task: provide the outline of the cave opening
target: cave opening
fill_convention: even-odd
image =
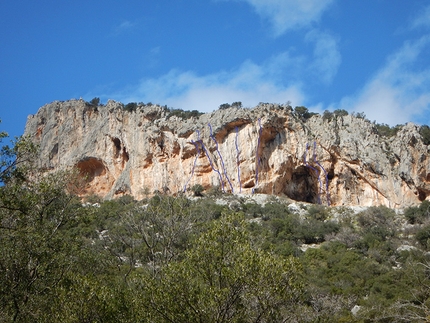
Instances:
[[[84,178],[88,182],[89,182],[93,181],[95,177],[103,175],[106,173],[106,168],[102,160],[94,157],[86,157],[78,162],[76,165],[80,173],[80,176]]]
[[[119,138],[113,137],[115,138],[111,138],[112,141],[114,145],[114,158],[117,158],[118,157],[121,150],[121,142]]]
[[[284,193],[290,198],[296,201],[299,201],[313,203],[318,203],[319,199],[318,193],[319,195],[318,179],[314,171],[304,166],[300,166],[293,170],[291,175],[291,179],[286,182],[284,186]]]
[[[427,199],[428,194],[429,192],[425,190],[419,188],[417,189],[418,193],[418,198],[420,202],[422,202]]]

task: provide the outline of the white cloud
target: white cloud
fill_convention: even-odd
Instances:
[[[337,72],[341,62],[341,55],[338,49],[338,40],[331,35],[327,33],[322,32],[315,30],[309,32],[306,36],[306,41],[311,42],[315,42],[315,44],[313,61],[310,65],[311,70],[318,75],[320,81],[326,84],[330,83]]]
[[[231,71],[222,71],[207,75],[200,76],[190,71],[180,71],[174,69],[158,78],[144,79],[137,86],[112,95],[105,95],[106,99],[111,98],[124,102],[151,102],[187,110],[197,110],[207,112],[215,110],[223,103],[231,103],[235,101],[241,101],[244,106],[252,107],[261,102],[283,103],[290,101],[298,105],[303,104],[304,96],[299,82],[284,85],[281,80],[287,74],[288,70],[300,62],[300,58],[292,58],[285,52],[270,59],[261,65],[248,61],[244,62],[239,68]]]
[[[428,6],[422,10],[421,14],[415,19],[414,20],[411,25],[412,28],[426,27],[430,27],[430,5]]]
[[[410,121],[421,123],[428,123],[430,120],[429,116],[430,108],[430,66],[423,67],[416,66],[417,62],[424,53],[426,48],[430,45],[430,36],[428,35],[417,40],[407,42],[394,54],[388,58],[387,62],[364,87],[357,96],[347,97],[342,100],[340,104],[340,108],[345,108],[359,112],[364,112],[369,119],[390,124],[391,125],[400,124]]]
[[[122,34],[121,33],[131,29],[137,24],[127,20],[124,21],[123,21],[119,24],[115,26],[114,26],[113,30],[113,34],[116,35]]]
[[[319,20],[322,14],[334,0],[252,0],[241,0],[247,2],[256,9],[257,14],[268,20],[272,24],[275,36],[278,36],[291,29],[307,26]]]

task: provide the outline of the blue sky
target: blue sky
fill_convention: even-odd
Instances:
[[[49,102],[83,97],[86,101],[98,96],[104,104],[109,98],[123,102],[151,102],[187,110],[214,111],[220,104],[241,101],[245,107],[252,107],[261,102],[284,103],[290,101],[292,106],[303,105],[315,112],[338,109],[365,113],[368,119],[393,125],[412,121],[421,124],[430,124],[430,0],[368,0],[352,1],[330,0],[89,0],[24,0],[0,1],[0,108],[1,128],[13,136],[22,134],[27,115],[36,113],[39,107]]]

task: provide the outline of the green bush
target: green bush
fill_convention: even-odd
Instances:
[[[195,185],[191,187],[191,190],[194,194],[194,196],[201,196],[199,197],[203,196],[204,187],[203,186],[199,184],[195,184]]]
[[[415,236],[416,240],[420,243],[420,245],[427,249],[429,249],[430,247],[430,225],[427,225],[419,230],[416,234]]]
[[[157,275],[149,279],[140,277],[143,294],[147,299],[145,309],[152,313],[152,322],[270,322],[278,322],[284,320],[286,314],[293,310],[303,294],[302,269],[297,259],[290,257],[285,259],[252,247],[244,221],[236,214],[227,214],[210,224],[209,229],[201,234],[196,240],[191,249],[184,253],[183,259],[163,268]]]
[[[316,204],[314,204],[310,206],[307,211],[307,217],[318,220],[322,221],[326,220],[329,216],[328,210],[325,206]]]
[[[366,118],[366,116],[364,112],[356,112],[351,115],[355,116],[357,118],[365,120]]]
[[[189,119],[194,117],[198,117],[203,114],[203,113],[196,110],[188,111],[187,111],[180,109],[175,109],[171,108],[170,110],[169,108],[169,113],[167,117],[168,118],[175,116],[181,119]]]
[[[136,111],[136,110],[138,106],[139,105],[135,102],[131,102],[129,103],[124,106],[124,110],[130,112]]]
[[[334,115],[333,113],[327,110],[326,109],[323,113],[322,119],[324,120],[331,121],[333,119]]]
[[[410,224],[422,224],[425,220],[430,218],[430,201],[425,200],[419,205],[421,206],[414,206],[407,208],[404,212],[404,214],[406,218]]]
[[[391,209],[384,206],[378,206],[376,207],[370,207],[366,210],[359,213],[357,217],[358,222],[362,229],[364,233],[372,232],[376,230],[379,232],[385,232],[387,236],[392,236],[395,231],[394,226],[395,228],[394,220],[395,212]]]
[[[348,111],[347,111],[343,109],[337,109],[333,111],[333,114],[337,117],[341,117],[346,116],[348,115]]]
[[[303,106],[296,106],[294,109],[294,114],[303,122],[305,122],[313,116],[318,114],[317,113],[309,112],[308,108],[307,108]]]
[[[398,132],[403,126],[401,125],[397,125],[393,127],[388,126],[390,125],[384,124],[377,124],[375,125],[379,135],[382,136],[390,138],[391,137],[395,136]]]
[[[231,105],[231,107],[238,108],[242,108],[242,102],[238,101],[237,102],[233,102]]]
[[[426,125],[424,125],[420,127],[419,133],[421,134],[423,142],[426,145],[430,145],[430,127]]]
[[[91,105],[95,107],[99,106],[100,102],[100,98],[96,97],[94,98],[89,102],[90,104]]]
[[[243,211],[247,217],[255,218],[260,217],[262,217],[264,213],[264,209],[260,204],[254,203],[247,203],[243,205]]]
[[[271,202],[264,205],[263,210],[263,218],[267,220],[267,219],[276,218],[284,218],[292,213],[290,211],[287,207],[289,206],[283,203]]]

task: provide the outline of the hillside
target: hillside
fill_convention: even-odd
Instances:
[[[358,140],[343,134],[355,129],[361,141],[352,147],[372,145],[375,157],[379,146],[404,147],[403,156],[415,159],[428,141],[425,128],[410,124],[393,128],[370,123],[362,115],[348,116],[345,110],[315,116],[302,107],[294,108],[268,105],[250,109],[224,108],[212,114],[169,110],[160,106],[131,107],[112,102],[106,106],[95,106],[80,100],[47,105],[30,119],[27,129],[36,126],[35,136],[21,138],[13,147],[5,146],[1,149],[0,191],[0,321],[19,322],[215,322],[219,323],[244,322],[357,322],[427,322],[430,314],[430,202],[427,198],[415,206],[394,209],[383,206],[333,206],[335,189],[342,184],[341,165],[356,177],[342,187],[351,190],[350,182],[381,189],[381,182],[375,182],[376,175],[387,183],[382,175],[402,171],[402,160],[369,171],[361,157],[372,153],[371,149],[349,149],[345,143]],[[150,192],[148,187],[142,188],[144,199],[133,199],[132,162],[140,155],[126,139],[131,127],[119,128],[125,119],[130,124],[141,119],[143,129],[156,129],[166,136],[170,134],[176,141],[163,140],[159,152],[170,152],[170,143],[176,147],[177,154],[163,160],[156,154],[144,161],[154,170],[161,166],[172,170],[171,162],[188,160],[194,166],[176,186],[187,192]],[[290,181],[302,177],[294,191],[279,191],[279,195],[257,193],[265,188],[274,186],[269,176],[280,176],[280,169],[269,165],[283,165],[285,173],[291,171]],[[237,181],[230,177],[223,181],[234,169],[227,159],[239,156],[239,165],[251,169],[250,162],[240,157],[254,154],[254,173],[248,174],[238,166]],[[100,196],[96,196],[102,180],[110,177],[112,159],[120,166],[118,179]],[[410,159],[409,173],[399,177],[413,176],[424,166]],[[121,179],[130,190],[112,191]],[[308,201],[294,202],[292,198],[300,199],[303,192],[310,192]],[[227,151],[232,129],[234,134],[233,153]],[[152,141],[141,141],[138,146],[150,151]],[[189,143],[195,148],[186,159],[183,152]],[[354,170],[361,167],[365,170],[372,179],[365,178]],[[315,144],[310,144],[297,134],[313,136]],[[329,146],[330,131],[339,135],[333,145]],[[325,158],[327,150],[336,152],[338,159]],[[149,131],[134,132],[143,137],[156,133]],[[100,128],[110,132],[101,136],[96,132]],[[202,192],[206,179],[214,180]],[[190,128],[200,129],[195,139]],[[75,164],[81,172],[67,170]],[[152,115],[153,124],[142,122]],[[331,147],[321,154],[318,147]],[[102,155],[103,149],[115,156]],[[40,150],[30,140],[39,142]],[[286,146],[294,147],[296,156]],[[251,122],[257,116],[257,127]],[[203,168],[209,158],[212,164]]]

